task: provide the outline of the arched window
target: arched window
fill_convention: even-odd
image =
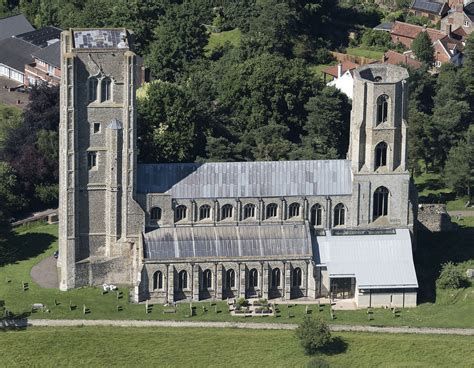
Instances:
[[[289,218],[298,217],[300,214],[300,204],[298,203],[291,203],[289,207]]]
[[[185,270],[181,270],[178,274],[178,290],[182,290],[187,288],[187,277],[188,279],[187,273]]]
[[[89,102],[92,102],[97,100],[97,95],[98,81],[96,77],[90,77],[88,80],[88,98]]]
[[[161,208],[157,207],[155,207],[150,210],[150,219],[153,221],[160,221],[162,216],[162,212]]]
[[[208,289],[212,287],[212,272],[208,269],[206,269],[203,273],[203,281],[202,288],[204,289]]]
[[[292,272],[292,286],[295,287],[300,287],[302,284],[302,272],[300,268],[298,267],[296,268],[294,268]]]
[[[232,218],[233,214],[233,206],[229,204],[225,204],[227,205],[222,206],[221,211],[221,219],[223,220],[228,218]]]
[[[388,101],[389,99],[387,95],[382,95],[378,97],[377,102],[377,124],[379,124],[387,121],[388,115]]]
[[[235,287],[235,273],[233,269],[230,269],[226,271],[226,289],[230,290],[230,289]]]
[[[314,226],[321,226],[322,224],[322,207],[320,204],[316,204],[312,206],[311,211],[310,217],[311,225]]]
[[[101,80],[101,102],[111,101],[112,87],[112,83],[110,78],[106,77]]]
[[[254,288],[258,286],[258,271],[254,268],[249,271],[249,288]]]
[[[387,216],[388,212],[388,202],[389,190],[385,187],[382,186],[377,188],[374,192],[373,205],[373,218],[374,220],[379,217],[382,216]]]
[[[246,204],[244,207],[244,219],[250,218],[254,218],[255,216],[255,205],[253,204]]]
[[[183,205],[180,205],[176,207],[175,212],[175,221],[177,222],[182,220],[186,218],[187,214],[187,207]]]
[[[156,271],[153,275],[153,290],[162,289],[163,289],[163,276],[161,271]]]
[[[271,203],[266,206],[266,218],[272,218],[277,216],[277,211],[278,207],[277,204],[273,203]]]
[[[274,268],[273,270],[272,268],[271,279],[271,284],[272,288],[275,288],[280,287],[280,282],[281,276],[280,269],[278,268]]]
[[[375,150],[375,169],[376,169],[382,166],[386,166],[387,164],[387,145],[385,142],[381,142],[376,145]]]
[[[344,225],[345,223],[345,208],[343,204],[341,203],[340,203],[336,205],[334,209],[334,226]]]
[[[199,209],[199,219],[201,220],[205,219],[209,219],[210,217],[211,209],[210,205],[202,205]]]

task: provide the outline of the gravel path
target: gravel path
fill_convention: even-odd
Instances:
[[[448,211],[448,214],[452,217],[460,216],[461,217],[474,217],[474,210],[463,210],[459,211]]]
[[[46,258],[31,268],[30,275],[35,282],[42,288],[58,288],[59,283],[58,279],[57,270],[57,261],[53,256],[49,256],[51,257]]]
[[[36,319],[18,320],[15,324],[16,327],[63,327],[86,326],[103,326],[126,327],[182,327],[205,328],[228,328],[251,329],[278,330],[294,330],[297,326],[296,324],[262,323],[220,322],[163,321],[116,320],[58,320]],[[425,328],[403,327],[386,327],[339,325],[330,325],[331,330],[339,332],[345,331],[352,332],[391,333],[430,334],[459,335],[474,336],[474,329],[446,328]]]

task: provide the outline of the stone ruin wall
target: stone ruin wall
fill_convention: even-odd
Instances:
[[[419,228],[433,232],[441,232],[454,231],[457,229],[457,225],[451,222],[451,218],[446,209],[446,204],[419,204],[417,217]]]

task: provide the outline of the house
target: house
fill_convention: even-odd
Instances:
[[[51,26],[47,26],[36,30],[35,30],[17,35],[14,37],[22,39],[37,46],[42,48],[46,47],[51,44],[59,41],[62,30],[56,27]]]
[[[413,40],[417,37],[420,32],[425,31],[427,32],[430,38],[433,43],[440,39],[444,38],[446,35],[445,33],[439,30],[434,29],[403,22],[397,21],[393,25],[391,32],[391,36],[393,44],[402,43],[406,48],[411,49],[412,44]]]
[[[22,13],[17,15],[1,18],[0,19],[0,40],[1,40],[27,32],[34,31],[33,27],[28,21]]]
[[[468,0],[455,5],[441,21],[441,29],[445,29],[449,26],[454,30],[461,28],[468,34],[472,33],[474,30],[474,0]]]
[[[421,62],[415,59],[411,53],[400,53],[390,50],[385,53],[383,58],[383,62],[386,63],[394,65],[406,65],[412,67],[416,69],[420,68],[423,64]]]
[[[345,94],[352,100],[353,94],[353,87],[354,85],[353,70],[360,65],[348,62],[344,62],[347,63],[344,65],[341,63],[333,67],[327,68],[324,73],[335,77],[334,79],[327,83],[328,86],[332,86],[336,88],[340,91]],[[334,76],[334,67],[335,67],[338,73]]]
[[[449,10],[449,6],[446,1],[436,0],[413,0],[409,8],[409,14],[426,17],[434,23],[438,22],[447,14]]]
[[[353,70],[360,66],[360,65],[351,61],[345,60],[347,61],[341,61],[337,64],[335,65],[329,66],[322,70],[322,71],[324,78],[324,82],[331,81],[337,78],[339,78],[348,71]]]
[[[28,64],[32,62],[32,54],[40,50],[40,48],[19,38],[11,37],[0,41],[0,75],[10,79],[12,79],[19,83],[19,85],[23,85],[25,78],[25,64]]]
[[[34,61],[25,65],[25,85],[28,86],[34,85],[41,82],[45,82],[51,85],[59,85],[61,76],[60,65],[60,42],[55,42],[48,46],[40,49],[36,51],[32,54]]]

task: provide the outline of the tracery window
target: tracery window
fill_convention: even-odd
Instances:
[[[341,203],[340,203],[336,205],[334,209],[334,226],[338,226],[346,224],[345,223],[345,208],[343,204]]]
[[[300,268],[298,267],[296,268],[294,268],[292,272],[292,286],[295,287],[300,287],[302,284],[302,273]]]
[[[375,150],[375,169],[376,169],[382,166],[386,166],[387,164],[387,145],[385,142],[381,142],[376,145]]]
[[[150,219],[153,221],[160,221],[162,216],[162,211],[160,207],[155,207],[150,210]]]
[[[272,268],[271,279],[271,284],[272,288],[275,288],[280,287],[281,280],[281,276],[280,269],[278,268],[274,268],[273,270]]]
[[[203,289],[208,289],[212,287],[212,274],[211,270],[207,269],[203,272]]]
[[[233,214],[233,206],[229,204],[225,204],[227,205],[222,206],[221,211],[221,219],[223,220],[228,218],[232,218]]]
[[[211,209],[210,205],[202,205],[199,209],[199,218],[200,220],[209,219],[210,217]]]
[[[187,288],[187,277],[188,279],[187,271],[183,270],[181,270],[178,274],[178,290],[182,290]]]
[[[244,219],[250,218],[254,218],[255,216],[255,205],[253,204],[246,204],[244,207]]]
[[[377,102],[377,124],[379,124],[387,121],[388,117],[388,101],[389,99],[387,95],[382,95],[378,97]]]
[[[374,220],[379,217],[382,216],[387,216],[388,212],[388,204],[389,190],[385,187],[382,186],[377,188],[374,192],[373,205],[373,218]]]
[[[312,226],[321,226],[322,224],[322,207],[320,204],[316,204],[311,207],[310,220]]]
[[[111,101],[112,89],[112,83],[110,78],[106,77],[101,80],[101,102]]]
[[[235,287],[235,273],[233,269],[230,269],[226,271],[226,289],[230,290],[230,289]]]
[[[274,203],[271,203],[266,206],[266,218],[273,218],[277,216],[277,213],[278,205]]]
[[[90,77],[88,80],[88,98],[89,102],[92,102],[97,100],[97,96],[98,80],[96,77]]]
[[[298,217],[300,214],[300,204],[298,203],[291,203],[289,207],[289,218]]]
[[[177,222],[182,220],[186,218],[187,214],[187,207],[184,205],[180,205],[176,207],[175,212],[175,221]]]
[[[249,271],[249,288],[254,288],[258,286],[258,271],[254,268]]]
[[[162,289],[163,287],[163,275],[161,271],[156,271],[153,275],[153,290]]]

